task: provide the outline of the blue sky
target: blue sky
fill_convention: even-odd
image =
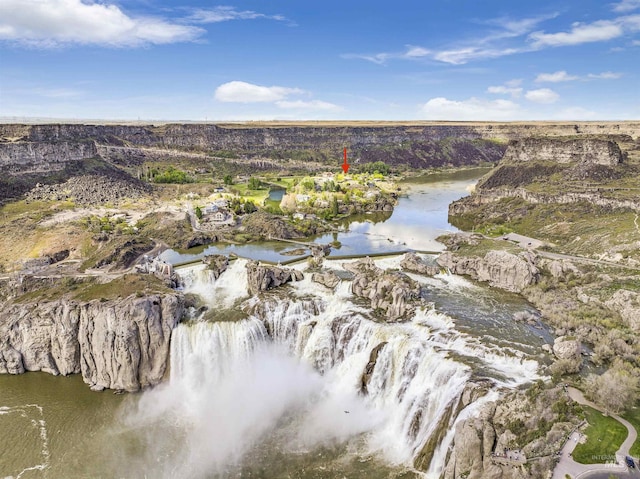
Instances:
[[[249,1],[101,0],[0,0],[0,116],[140,120],[268,120],[343,119],[366,120],[640,120],[640,0],[574,0],[558,1],[470,0],[399,0]]]

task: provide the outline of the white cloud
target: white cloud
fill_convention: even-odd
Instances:
[[[538,75],[534,81],[538,83],[545,82],[556,83],[560,82],[564,82],[578,80],[579,78],[578,76],[570,75],[565,71],[559,71],[552,73],[542,73]]]
[[[622,77],[622,73],[607,71],[609,72],[604,72],[597,74],[588,74],[587,77],[591,79],[618,79]]]
[[[554,91],[547,88],[542,89],[530,90],[526,92],[525,97],[528,100],[537,103],[546,104],[550,104],[555,102],[559,99],[559,95]]]
[[[441,51],[434,54],[434,59],[446,63],[454,64],[456,65],[465,64],[470,61],[474,60],[496,58],[522,52],[523,50],[514,48],[494,49],[470,47],[458,49]]]
[[[497,94],[506,94],[510,95],[515,98],[519,97],[522,92],[522,88],[518,87],[511,87],[504,85],[498,86],[489,86],[487,90],[488,93]]]
[[[523,90],[520,86],[522,83],[522,79],[513,79],[505,82],[503,85],[495,86],[489,86],[486,92],[493,94],[506,94],[510,95],[514,98],[520,97]]]
[[[481,121],[502,120],[502,121],[515,119],[520,114],[520,108],[518,104],[512,101],[501,99],[490,101],[476,98],[472,98],[461,101],[451,100],[441,97],[430,99],[427,103],[422,106],[421,110],[427,119],[438,120],[476,120]]]
[[[303,110],[332,111],[336,112],[344,110],[343,108],[335,104],[319,100],[309,100],[311,101],[295,100],[291,101],[287,100],[276,101],[276,104],[280,108],[286,109]]]
[[[340,56],[345,59],[360,59],[372,62],[378,64],[384,64],[391,59],[405,59],[414,60],[429,56],[432,52],[429,50],[419,46],[410,45],[406,45],[406,49],[404,52],[368,54],[344,54]]]
[[[430,58],[445,63],[460,65],[474,60],[496,58],[532,50],[530,46],[516,48],[503,45],[505,40],[516,38],[527,34],[540,23],[551,18],[555,18],[558,14],[554,14],[529,18],[519,19],[499,18],[483,23],[490,26],[494,29],[483,36],[460,44],[454,45],[438,50],[433,50],[419,46],[407,45],[407,50],[403,52],[385,52],[374,54],[345,54],[341,57],[348,59],[362,59],[378,64],[385,64],[388,60],[397,59],[414,60],[420,58]]]
[[[537,48],[563,46],[610,40],[622,36],[624,32],[621,22],[606,20],[600,20],[590,24],[578,23],[573,24],[570,31],[566,32],[552,33],[546,33],[542,31],[531,33],[528,38],[533,42],[533,46]]]
[[[320,100],[305,100],[295,99],[296,95],[306,95],[310,94],[303,89],[278,86],[265,86],[257,85],[241,81],[232,81],[218,86],[215,91],[214,98],[221,102],[246,103],[269,103],[274,104],[279,108],[284,110],[307,111],[334,112],[342,111],[343,108],[335,104]]]
[[[305,91],[300,89],[277,86],[266,87],[241,81],[232,81],[218,86],[214,95],[216,100],[223,102],[256,103],[257,102],[273,102],[283,100],[288,96],[294,94],[301,94]]]
[[[193,40],[205,32],[200,28],[187,25],[174,23],[155,17],[131,17],[124,13],[117,5],[105,3],[84,3],[80,0],[1,0],[0,5],[0,40],[8,40],[41,47],[49,47],[67,44],[92,44],[118,47],[137,46],[148,44],[163,44]]]
[[[422,47],[418,46],[407,45],[408,50],[404,53],[404,57],[407,58],[417,58],[424,57],[430,54],[432,52],[431,51]]]
[[[288,19],[281,15],[269,15],[249,10],[243,11],[239,11],[231,6],[219,6],[209,9],[195,9],[191,15],[186,19],[196,23],[217,23],[226,21],[239,20],[266,19],[281,21],[285,21]]]
[[[389,58],[394,58],[394,55],[387,53],[380,53],[374,54],[369,55],[365,54],[343,54],[339,56],[344,59],[359,59],[368,61],[377,64],[381,65],[386,63]],[[399,58],[399,56],[395,56],[395,58]]]
[[[613,10],[617,12],[621,12],[623,13],[631,11],[640,8],[640,0],[623,0],[618,3],[613,4]]]
[[[579,80],[602,79],[617,79],[621,77],[622,73],[612,72],[604,72],[596,74],[590,73],[585,76],[570,75],[565,71],[559,71],[552,73],[542,73],[538,75],[534,81],[538,83],[548,82],[549,83],[555,83]]]

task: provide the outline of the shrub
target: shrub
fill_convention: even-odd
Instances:
[[[248,188],[252,190],[256,190],[261,188],[262,184],[262,183],[259,179],[254,177],[250,177],[248,184]]]
[[[193,180],[187,176],[186,172],[177,169],[173,167],[170,167],[162,173],[156,174],[154,177],[154,181],[157,183],[171,183],[180,184],[189,183]]]

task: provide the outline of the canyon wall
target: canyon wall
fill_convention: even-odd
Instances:
[[[515,140],[508,147],[503,158],[502,162],[520,162],[545,161],[563,164],[579,162],[580,163],[613,166],[623,162],[623,154],[616,142],[611,140],[596,138],[527,138],[520,140]]]
[[[122,299],[83,302],[64,299],[38,302],[6,303],[0,308],[0,373],[20,374],[26,371],[42,371],[57,375],[81,373],[84,381],[94,390],[111,389],[134,391],[157,384],[163,379],[169,359],[169,344],[171,332],[181,317],[183,309],[182,296],[169,294],[142,297],[132,296]]]
[[[372,124],[349,123],[251,124],[196,124],[128,125],[106,124],[102,125],[64,124],[24,125],[0,124],[0,157],[9,155],[5,150],[11,150],[18,143],[39,143],[59,145],[58,162],[71,157],[67,142],[90,141],[99,146],[111,146],[143,154],[145,148],[161,148],[212,153],[232,152],[240,156],[255,157],[289,158],[300,152],[323,152],[332,160],[339,157],[343,147],[349,148],[353,162],[386,161],[392,164],[403,164],[418,168],[464,165],[498,161],[504,154],[508,141],[532,136],[541,137],[558,136],[613,135],[638,137],[640,123],[631,122],[605,123],[422,123],[388,123]],[[104,149],[100,152],[108,152],[113,150]]]

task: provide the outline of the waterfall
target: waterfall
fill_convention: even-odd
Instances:
[[[496,389],[484,398],[460,409],[460,399],[474,373],[476,363],[493,378],[496,385],[511,386],[537,378],[537,363],[514,351],[498,349],[455,330],[455,320],[429,307],[418,311],[412,321],[404,323],[379,323],[367,309],[351,301],[349,281],[342,281],[333,292],[312,282],[307,274],[305,279],[289,286],[287,297],[266,295],[259,302],[253,298],[246,301],[251,317],[238,322],[193,322],[181,324],[173,331],[171,347],[171,380],[169,386],[195,414],[191,421],[220,421],[214,425],[197,425],[202,434],[214,434],[233,447],[219,447],[214,455],[206,448],[200,453],[207,468],[215,470],[241,460],[241,456],[270,430],[282,428],[283,417],[288,417],[287,447],[291,450],[306,450],[333,441],[356,441],[358,454],[383,456],[389,464],[411,466],[431,437],[437,437],[440,443],[430,454],[428,477],[439,477],[451,442],[455,423],[474,413],[482,402],[497,397]],[[245,261],[236,261],[217,281],[200,268],[181,270],[186,291],[200,293],[212,305],[227,307],[246,297]],[[221,415],[242,414],[259,423],[255,428],[242,420],[236,427],[223,418],[206,414],[200,417],[203,402],[221,407]]]
[[[201,264],[193,265],[177,269],[176,272],[178,275],[184,292],[198,295],[211,307],[217,307],[230,308],[239,300],[248,297],[246,286],[247,284],[247,275],[246,268],[247,260],[240,259],[231,262],[225,272],[216,280],[214,274],[206,266]]]

